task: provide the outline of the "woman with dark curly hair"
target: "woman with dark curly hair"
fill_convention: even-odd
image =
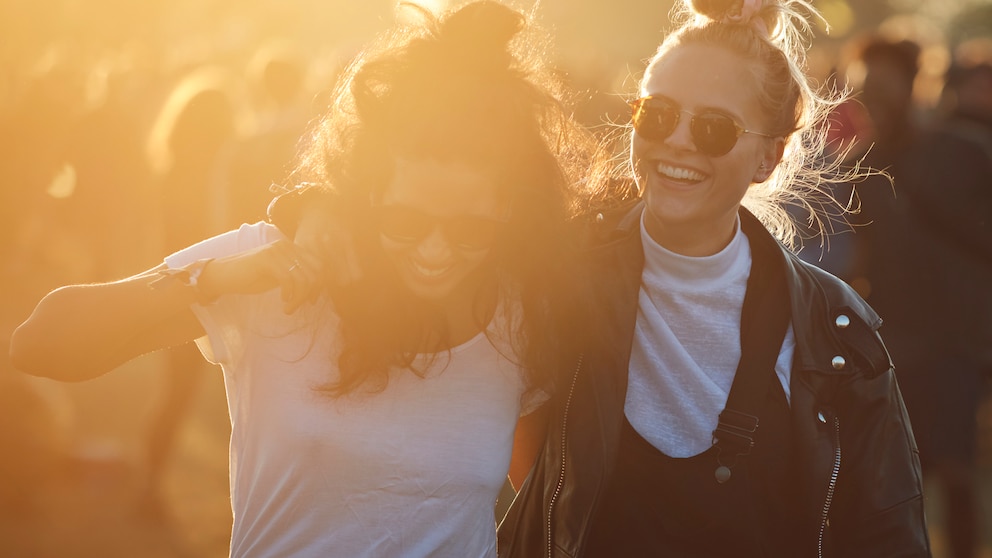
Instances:
[[[337,249],[329,254],[298,246],[287,236],[294,221],[245,225],[172,254],[158,267],[113,283],[62,287],[47,295],[11,338],[12,363],[28,373],[74,382],[96,377],[143,353],[196,339],[205,357],[223,367],[231,418],[232,556],[495,556],[495,500],[507,476],[516,423],[547,396],[547,371],[557,368],[559,331],[576,316],[566,223],[581,204],[579,173],[586,169],[596,144],[568,118],[559,87],[541,61],[543,45],[527,16],[494,2],[481,0],[437,17],[420,10],[420,23],[396,27],[363,50],[342,74],[325,117],[314,128],[294,178],[311,184],[282,197],[273,219],[292,206],[333,224]]]
[[[597,217],[600,242],[589,250],[590,300],[602,317],[580,323],[574,344],[581,356],[553,396],[545,446],[499,530],[500,556],[589,557],[641,556],[706,557],[920,557],[929,555],[918,454],[889,356],[878,334],[879,317],[846,283],[798,259],[786,246],[795,235],[785,207],[792,202],[815,210],[826,184],[852,177],[821,166],[826,116],[844,95],[813,90],[804,71],[803,33],[814,8],[803,0],[701,0],[685,2],[683,19],[650,60],[631,109],[630,172],[642,195],[630,208]]]

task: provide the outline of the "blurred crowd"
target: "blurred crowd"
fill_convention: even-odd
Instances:
[[[852,211],[830,236],[811,239],[803,255],[847,281],[876,309],[884,321],[880,331],[890,352],[910,416],[930,493],[934,524],[941,526],[941,547],[953,558],[974,557],[988,534],[988,483],[990,421],[987,406],[989,380],[992,376],[992,40],[985,38],[962,42],[952,51],[933,104],[921,103],[919,91],[927,44],[907,37],[872,35],[851,42],[849,73],[857,74],[854,98],[837,108],[832,134],[837,158],[850,165],[856,162],[885,172],[830,193]]]
[[[210,61],[161,72],[108,57],[82,69],[69,53],[52,51],[16,84],[0,111],[0,142],[5,154],[0,167],[3,184],[3,219],[9,228],[3,244],[5,259],[35,272],[50,267],[76,281],[99,280],[148,262],[148,255],[185,246],[188,241],[264,215],[270,184],[284,179],[295,145],[313,111],[315,92],[311,87],[308,59],[292,45],[274,42],[259,49],[242,67]],[[202,207],[202,215],[176,215],[174,208],[192,205]]]
[[[0,213],[5,233],[0,241],[4,338],[30,310],[29,301],[60,284],[101,281],[134,273],[154,265],[161,256],[243,223],[262,220],[274,186],[285,187],[296,147],[325,92],[318,83],[326,83],[304,51],[290,41],[272,40],[235,60],[210,58],[177,66],[140,64],[121,51],[87,59],[72,51],[52,49],[13,81],[0,101]],[[140,382],[121,389],[112,378],[102,379],[103,397],[136,400],[140,414],[110,413],[95,421],[84,416],[94,414],[78,389],[21,376],[5,368],[0,376],[0,454],[0,471],[7,480],[0,487],[0,517],[23,517],[31,512],[47,517],[41,489],[51,480],[67,491],[66,479],[84,477],[96,462],[130,492],[126,508],[135,515],[159,521],[168,515],[162,487],[170,463],[175,463],[177,440],[197,400],[198,388],[211,371],[192,344],[135,363],[145,371]],[[220,445],[215,465],[226,476],[225,412],[211,414]],[[124,430],[107,424],[123,419],[136,425],[130,441],[114,441]],[[226,483],[210,496],[227,508]],[[212,393],[211,407],[224,409],[223,394]],[[229,528],[229,520],[219,526],[221,535]]]

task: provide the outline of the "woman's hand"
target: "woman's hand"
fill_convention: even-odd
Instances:
[[[294,239],[295,244],[313,254],[319,254],[326,266],[325,270],[334,285],[343,286],[353,283],[361,278],[363,274],[357,255],[354,238],[351,230],[337,219],[329,216],[327,212],[317,205],[303,209]]]
[[[255,294],[279,287],[286,314],[292,313],[304,303],[316,301],[326,288],[329,265],[316,253],[287,240],[278,240],[249,251],[213,260],[204,267],[198,280],[198,288],[202,298],[211,299],[224,294]]]
[[[355,282],[363,276],[357,255],[354,238],[351,229],[343,223],[340,211],[335,211],[333,201],[334,194],[326,188],[318,185],[306,185],[277,196],[268,207],[269,220],[274,224],[288,237],[292,237],[298,246],[320,256],[325,265],[324,270],[332,285],[345,286]]]

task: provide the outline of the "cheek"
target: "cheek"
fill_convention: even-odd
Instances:
[[[483,250],[485,251],[473,252],[461,255],[461,264],[466,273],[470,274],[489,267],[492,262],[490,257],[492,253],[492,250]]]
[[[454,281],[457,285],[467,281],[471,282],[478,278],[494,273],[492,254],[492,250],[472,251],[464,251],[456,250],[453,256],[453,260],[449,271],[446,275],[449,281]]]
[[[723,169],[723,173],[738,180],[743,180],[749,184],[754,174],[763,160],[765,153],[765,144],[760,141],[750,141],[746,144],[739,143],[732,152],[722,158],[721,165]]]
[[[634,178],[638,185],[642,186],[643,179],[645,174],[642,168],[643,155],[648,147],[648,142],[640,138],[635,134],[631,132],[630,147],[630,166],[634,174]]]
[[[386,260],[393,264],[397,264],[402,259],[406,258],[411,248],[407,245],[394,242],[386,237],[380,235],[379,240],[379,245]]]
[[[648,148],[648,143],[635,133],[631,131],[630,138],[630,154],[631,160],[635,162],[641,158],[644,152]]]
[[[717,175],[717,180],[720,185],[719,189],[728,200],[739,204],[753,183],[755,173],[758,165],[754,163],[752,156],[729,159]]]

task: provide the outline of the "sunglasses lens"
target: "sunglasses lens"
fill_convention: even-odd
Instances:
[[[481,217],[460,217],[447,222],[444,228],[444,232],[449,242],[464,250],[480,250],[489,248],[494,244],[501,222]]]
[[[648,141],[661,141],[671,135],[677,125],[679,117],[679,110],[674,106],[662,100],[642,98],[634,102],[632,116],[633,125],[636,133]]]
[[[732,119],[724,115],[712,113],[694,116],[691,121],[690,129],[694,142],[699,150],[710,156],[720,156],[729,152],[736,144],[740,133],[738,127]]]
[[[377,217],[379,230],[381,234],[396,242],[405,243],[414,243],[418,242],[428,235],[434,225],[430,217],[420,212],[400,206],[387,206],[377,208]]]
[[[396,205],[378,206],[376,213],[378,227],[381,234],[394,242],[406,244],[415,244],[421,242],[440,224],[444,235],[448,242],[461,250],[480,250],[490,248],[494,243],[502,222],[497,220],[475,216],[464,216],[441,220],[411,208]]]

